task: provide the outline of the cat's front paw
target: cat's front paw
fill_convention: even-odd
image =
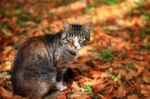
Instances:
[[[66,87],[68,86],[64,86],[64,85],[60,87],[59,90],[62,91],[68,88]]]
[[[59,89],[61,91],[65,90],[66,88],[67,90],[67,86],[64,86],[62,82],[61,80],[61,82],[57,82],[56,86],[58,90]]]

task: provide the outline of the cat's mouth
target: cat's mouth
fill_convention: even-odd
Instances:
[[[68,52],[73,55],[76,55],[78,51],[75,51],[67,49]]]
[[[68,51],[72,53],[77,54],[81,48],[71,47],[72,48],[67,48]]]

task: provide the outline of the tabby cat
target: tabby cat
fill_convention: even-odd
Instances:
[[[85,45],[86,45],[89,40],[90,36],[90,25],[88,24],[82,25],[78,25],[66,23],[64,23],[64,29],[57,33],[53,35],[47,35],[35,37],[32,37],[25,41],[20,47],[16,55],[13,66],[12,71],[12,81],[14,94],[18,94],[27,97],[36,99],[40,97],[42,97],[54,88],[56,88],[61,91],[67,88],[67,86],[63,85],[63,77],[67,70],[70,66],[67,65],[68,62],[73,61],[78,51]]]

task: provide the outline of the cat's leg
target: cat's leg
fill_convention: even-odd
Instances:
[[[56,83],[57,90],[58,89],[61,91],[65,90],[66,88],[67,90],[67,86],[63,85],[63,80]]]
[[[57,72],[57,79],[56,77],[57,81],[56,85],[57,89],[59,89],[61,91],[62,91],[67,88],[67,86],[63,84],[64,73],[65,73],[67,69],[62,69],[62,70]]]
[[[64,74],[64,79],[63,77],[64,82],[69,83],[71,83],[73,80],[75,76],[75,74],[73,70],[74,69],[68,68]]]

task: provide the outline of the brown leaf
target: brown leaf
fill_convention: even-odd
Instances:
[[[134,83],[133,86],[136,90],[140,90],[141,89],[141,85],[138,83]]]
[[[83,84],[85,85],[90,85],[91,86],[104,83],[104,80],[102,79],[97,79],[99,80],[95,80],[87,81]]]
[[[73,94],[72,94],[69,99],[93,99],[85,92],[77,92]]]
[[[49,21],[48,18],[46,18],[42,20],[40,24],[44,27],[47,27],[49,25]]]
[[[73,82],[71,85],[71,87],[77,90],[78,91],[80,91],[80,88],[78,84],[74,81]]]
[[[141,88],[142,88],[141,93],[145,95],[143,96],[150,96],[150,86],[148,85],[142,85]]]
[[[88,77],[96,78],[101,77],[101,75],[102,73],[98,71],[92,71],[92,70],[88,73]]]
[[[122,97],[126,95],[127,93],[126,88],[122,85],[120,85],[117,91],[118,95],[118,97]]]
[[[120,98],[126,95],[127,93],[126,88],[122,85],[118,86],[119,88],[118,89],[113,91],[113,95],[116,97],[120,97]]]
[[[105,69],[103,70],[110,68],[110,66],[104,65],[96,65],[96,67],[100,69]]]
[[[111,99],[111,97],[107,97],[105,94],[105,96],[103,95],[99,95],[98,93],[99,98],[102,99]]]
[[[110,86],[106,86],[103,90],[105,94],[110,94],[113,90],[114,89],[113,85],[108,85]]]
[[[2,65],[4,65],[3,70],[6,71],[10,71],[12,66],[12,62],[11,61],[7,61]]]
[[[139,99],[137,95],[129,95],[128,97],[127,95],[127,99]]]
[[[22,97],[18,95],[14,95],[13,98],[14,99],[24,99]],[[12,99],[11,97],[10,99]]]
[[[5,78],[2,78],[1,76],[0,80],[0,84],[6,83],[5,82],[9,79]]]
[[[59,95],[58,95],[56,99],[67,99],[65,94],[61,94]]]
[[[74,79],[77,79],[75,80],[81,84],[82,84],[87,81],[85,80],[87,79],[85,79],[81,77],[77,77]]]
[[[8,98],[12,98],[12,92],[9,91],[0,86],[0,92],[2,97],[4,97],[4,99]]]
[[[124,69],[122,70],[120,70],[119,73],[121,76],[126,76],[124,77],[128,80],[132,80],[131,79],[136,76],[136,72],[132,70],[128,70],[128,71]]]
[[[94,85],[93,88],[95,92],[100,92],[105,86],[105,84],[96,84],[98,85]]]
[[[1,62],[4,61],[5,57],[4,56],[1,52],[0,55],[0,60]]]
[[[150,72],[146,71],[145,71],[142,76],[144,77],[142,77],[144,82],[150,84]]]
[[[64,90],[59,94],[64,94],[65,95],[71,92],[71,88],[68,87],[68,88]]]

